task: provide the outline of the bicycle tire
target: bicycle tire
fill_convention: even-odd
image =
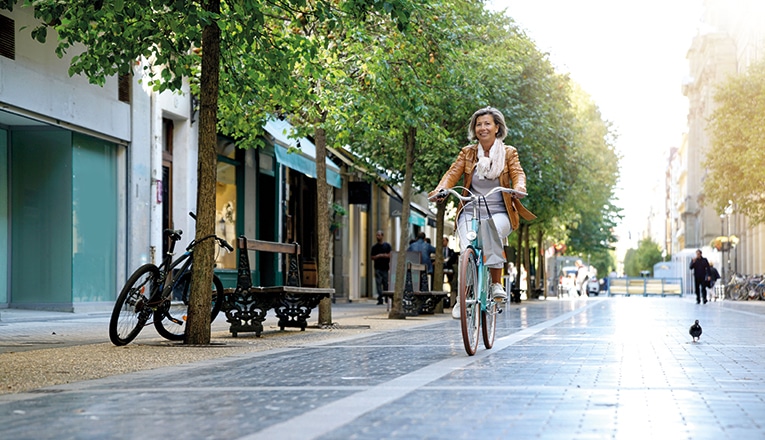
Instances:
[[[160,277],[159,269],[154,264],[145,264],[137,269],[128,279],[117,298],[111,316],[109,326],[109,336],[112,343],[117,346],[124,346],[134,340],[149,320],[153,311],[148,304],[153,291],[159,283]]]
[[[749,295],[748,290],[748,285],[744,284],[740,286],[739,287],[737,291],[738,300],[743,301],[749,300],[748,299]]]
[[[460,304],[460,318],[464,347],[468,355],[471,356],[475,354],[477,350],[478,343],[480,304],[478,296],[477,264],[475,251],[472,247],[468,247],[462,254],[460,258],[459,296]]]
[[[498,303],[491,298],[487,298],[487,305],[486,310],[481,310],[481,324],[484,347],[487,349],[492,349],[495,338]],[[485,273],[485,279],[488,279],[489,274]]]
[[[748,287],[747,292],[747,300],[759,300],[759,293],[756,291],[755,286],[750,284]]]
[[[185,336],[188,311],[189,297],[191,282],[191,273],[190,271],[183,274],[178,280],[173,291],[173,296],[176,298],[165,299],[157,309],[154,314],[154,324],[157,331],[163,338],[173,341],[178,341],[183,340]],[[213,275],[211,315],[211,323],[214,321],[220,311],[224,297],[224,289],[221,280],[215,275]]]

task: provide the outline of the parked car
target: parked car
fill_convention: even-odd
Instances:
[[[598,296],[600,289],[600,281],[597,277],[591,276],[588,280],[586,284],[586,291],[588,296]]]

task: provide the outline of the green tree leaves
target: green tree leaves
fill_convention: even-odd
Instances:
[[[640,271],[649,271],[653,275],[653,266],[662,260],[661,251],[659,245],[650,238],[644,238],[639,242],[638,249],[631,249],[626,252],[624,263],[624,269],[627,276],[635,277],[640,276]]]
[[[765,61],[751,66],[746,73],[732,77],[718,88],[715,95],[717,107],[712,114],[708,128],[712,147],[707,153],[703,164],[707,171],[707,175],[703,182],[703,187],[706,205],[714,207],[721,214],[731,199],[735,204],[737,212],[747,216],[749,222],[754,225],[765,222],[765,155],[762,150],[765,142]]]

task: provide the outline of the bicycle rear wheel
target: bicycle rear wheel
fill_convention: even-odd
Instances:
[[[138,335],[152,314],[152,310],[148,305],[152,292],[160,282],[160,272],[154,264],[145,264],[137,269],[129,278],[118,296],[111,315],[109,326],[109,338],[114,345],[121,346],[128,344]]]
[[[155,311],[154,318],[154,324],[157,331],[160,335],[169,340],[178,341],[184,339],[188,314],[189,295],[191,288],[191,271],[185,273],[179,278],[174,287],[172,293],[172,298],[166,299],[159,308]],[[220,311],[224,297],[224,290],[221,280],[214,274],[211,289],[212,300],[211,311],[211,323],[214,321]]]
[[[475,251],[472,247],[468,247],[460,257],[459,295],[460,305],[460,320],[464,346],[467,354],[471,356],[475,354],[477,349],[478,343],[480,304],[478,296],[478,291],[479,287],[477,277],[477,264]]]

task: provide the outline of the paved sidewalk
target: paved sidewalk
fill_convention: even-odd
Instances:
[[[74,313],[43,311],[20,309],[0,309],[0,353],[27,351],[45,348],[56,348],[109,342],[108,329],[111,311],[105,311],[86,313]],[[332,304],[332,320],[342,326],[355,325],[362,325],[365,318],[383,318],[386,313],[385,306],[378,306],[373,300],[363,300],[359,302]],[[140,343],[162,342],[166,341],[158,335],[153,326],[149,325],[139,335],[135,342]],[[228,331],[229,325],[226,321],[225,313],[221,312],[212,325],[212,331],[224,337],[231,337]],[[263,327],[273,332],[277,327],[278,320],[271,311]],[[251,339],[255,334],[243,333],[239,339],[230,339],[231,344],[241,340]],[[318,310],[314,309],[308,324],[316,324]]]
[[[692,439],[758,439],[765,438],[765,346],[760,336],[765,320],[765,308],[759,303],[717,302],[699,306],[689,299],[628,297],[524,302],[510,306],[498,321],[498,338],[493,350],[480,349],[474,357],[464,355],[458,321],[436,318],[411,328],[371,332],[320,343],[305,344],[185,365],[45,388],[34,392],[0,396],[0,438],[29,439],[133,438],[310,439],[445,439],[506,438],[581,439],[623,438]],[[696,318],[704,328],[700,343],[692,343],[687,330]]]

